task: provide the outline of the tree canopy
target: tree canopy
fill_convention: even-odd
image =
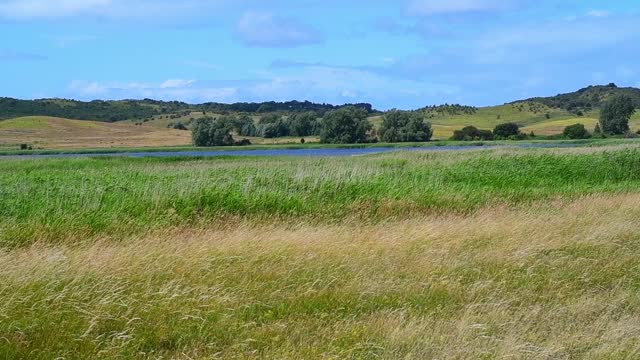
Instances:
[[[617,95],[608,100],[602,108],[600,114],[600,125],[603,132],[610,134],[623,134],[629,131],[629,120],[635,111],[635,107],[633,101],[629,96],[623,95]]]
[[[432,135],[431,125],[424,121],[423,115],[419,112],[411,112],[395,110],[391,110],[383,115],[383,123],[379,131],[380,139],[384,142],[425,142],[430,140]]]
[[[489,130],[481,130],[473,126],[467,126],[462,129],[454,131],[454,135],[452,136],[452,140],[461,141],[484,140],[493,140],[494,138],[493,133]]]
[[[576,124],[565,127],[564,131],[563,132],[563,136],[569,139],[586,139],[590,137],[591,137],[591,135],[588,131],[583,124],[578,123]]]
[[[319,134],[320,126],[316,112],[305,112],[291,115],[288,120],[289,127],[289,131],[291,136],[299,136],[301,137]]]
[[[372,127],[367,118],[367,112],[362,109],[354,107],[345,107],[328,113],[323,117],[322,126],[320,137],[322,143],[342,144],[359,143],[364,143],[368,142],[368,132]]]
[[[496,126],[493,132],[493,133],[495,137],[504,138],[508,138],[512,136],[518,136],[520,133],[519,127],[517,124],[513,123],[504,123]]]
[[[231,123],[225,119],[200,118],[194,121],[192,128],[192,141],[195,146],[225,146],[234,145],[234,140],[231,134]]]

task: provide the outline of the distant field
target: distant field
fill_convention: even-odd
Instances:
[[[633,145],[569,149],[480,149],[449,153],[405,152],[353,158],[298,158],[136,159],[118,158],[48,159],[2,159],[0,170],[0,359],[120,359],[124,358],[227,359],[639,359],[640,231],[637,224],[640,213],[640,147]]]
[[[187,116],[171,119],[171,115],[159,115],[148,121],[135,120],[112,123],[72,120],[48,117],[26,117],[0,121],[0,149],[14,149],[22,143],[45,149],[137,147],[172,146],[186,146],[191,143],[190,132],[174,130],[167,127],[171,122],[187,122],[192,118],[198,118],[204,115],[200,112],[194,112]],[[579,117],[562,110],[554,110],[539,104],[533,105],[525,103],[520,105],[509,104],[500,106],[481,108],[473,115],[436,115],[428,119],[434,131],[433,139],[444,140],[450,138],[454,131],[468,125],[473,125],[480,128],[492,130],[497,124],[505,122],[515,122],[523,126],[522,130],[527,133],[533,132],[537,135],[554,135],[562,133],[564,127],[577,123],[583,123],[590,130],[594,129],[598,116],[598,112],[591,112]],[[300,142],[300,138],[289,138],[267,139],[255,137],[250,139],[253,144],[261,145],[274,144],[294,144]],[[635,113],[630,125],[633,131],[640,129],[640,113]],[[374,116],[369,118],[374,127],[379,128],[382,123],[382,116]],[[306,137],[305,142],[319,142],[319,137]],[[212,113],[207,115],[217,116]]]
[[[28,144],[36,148],[54,149],[59,148],[137,147],[156,146],[171,146],[188,145],[192,142],[190,132],[168,129],[159,129],[124,123],[111,123],[75,120],[47,117],[24,117],[15,119],[0,121],[0,146],[7,147],[11,146],[15,147],[19,144]]]

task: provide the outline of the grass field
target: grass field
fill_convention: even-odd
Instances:
[[[640,148],[637,144],[565,149],[483,149],[446,153],[403,152],[352,158],[193,158],[147,159],[105,158],[0,160],[0,330],[0,358],[52,359],[57,358],[401,358],[632,359],[640,356],[639,329],[640,235],[636,222],[640,214]]]
[[[174,119],[167,115],[158,116],[149,121],[143,122],[135,120],[112,123],[94,122],[45,117],[27,117],[0,121],[0,150],[15,149],[21,144],[27,144],[39,149],[61,149],[178,146],[187,146],[191,144],[190,133],[166,128],[169,123],[178,121],[187,122],[191,119],[203,116],[201,112],[194,112],[189,115]],[[445,140],[450,138],[454,131],[468,125],[491,130],[498,124],[506,122],[515,122],[522,126],[522,130],[527,133],[533,132],[537,135],[554,135],[561,134],[565,127],[577,123],[583,123],[590,130],[594,129],[598,116],[597,112],[588,113],[581,117],[576,116],[563,110],[551,109],[539,104],[522,103],[480,108],[475,114],[457,115],[435,115],[427,120],[432,123],[434,140]],[[300,142],[300,138],[289,138],[267,139],[255,137],[250,139],[253,144],[262,145],[294,144]],[[633,131],[640,129],[640,113],[636,113],[630,124]],[[378,129],[382,123],[382,116],[372,116],[369,120]],[[319,142],[319,137],[307,137],[305,142]],[[550,118],[545,118],[548,113]]]
[[[191,132],[168,129],[160,129],[151,127],[137,126],[125,123],[110,123],[43,117],[24,117],[15,119],[0,121],[0,146],[17,148],[18,144],[28,144],[36,148],[52,149],[102,147],[102,148],[119,147],[165,146],[189,145],[191,141]]]

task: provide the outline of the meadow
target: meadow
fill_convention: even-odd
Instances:
[[[0,120],[0,152],[7,150],[18,150],[20,144],[27,144],[38,150],[86,150],[98,148],[107,149],[163,147],[186,147],[191,145],[191,132],[166,128],[168,124],[178,121],[186,123],[192,118],[203,117],[202,113],[195,112],[188,115],[172,119],[169,115],[157,116],[148,121],[132,120],[110,123],[39,116],[33,116],[4,120]],[[494,107],[479,108],[476,113],[455,115],[443,114],[428,118],[433,130],[433,139],[440,141],[449,139],[455,131],[471,124],[482,129],[491,130],[498,124],[511,121],[520,124],[524,133],[546,136],[561,134],[566,126],[582,123],[591,131],[595,127],[598,117],[597,111],[589,112],[580,117],[563,110],[537,106],[533,112],[525,105],[508,104]],[[289,137],[268,139],[250,136],[249,140],[256,145],[294,145],[300,143],[300,137]],[[640,111],[631,118],[630,125],[634,132],[640,129]],[[373,116],[368,119],[378,129],[382,123],[382,116]],[[319,136],[304,137],[306,143],[319,143]],[[260,117],[254,116],[255,121]],[[550,116],[546,119],[547,112]]]
[[[640,146],[628,144],[564,149],[474,149],[456,152],[402,152],[347,158],[149,158],[0,159],[0,313],[0,358],[55,359],[114,358],[460,358],[589,358],[638,358],[640,262],[640,232],[636,226],[640,210]]]

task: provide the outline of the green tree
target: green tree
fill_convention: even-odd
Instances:
[[[238,117],[234,125],[236,131],[240,136],[244,136],[253,137],[257,135],[257,130],[253,120],[249,115],[244,114]]]
[[[619,95],[613,97],[605,103],[600,112],[600,126],[603,132],[609,134],[623,134],[629,130],[629,120],[635,111],[635,107],[632,99],[625,95]]]
[[[357,143],[364,143],[368,141],[367,132],[373,128],[367,118],[368,115],[366,110],[354,107],[345,107],[329,112],[325,115],[322,122],[321,139],[322,143],[344,144]]]
[[[461,141],[484,140],[493,140],[494,138],[493,133],[489,130],[481,130],[473,126],[467,126],[460,130],[454,131],[454,135],[452,136],[452,140]]]
[[[265,115],[266,116],[261,117],[258,123],[257,132],[258,135],[267,138],[274,138],[288,136],[289,134],[289,127],[287,122],[279,115],[275,114]]]
[[[591,135],[587,130],[583,124],[576,124],[572,125],[565,127],[565,128],[563,132],[563,136],[570,139],[586,139],[591,137]]]
[[[504,123],[496,126],[493,132],[494,136],[498,138],[507,138],[516,136],[520,135],[520,131],[518,125],[514,123]]]
[[[599,137],[603,137],[603,134],[599,123],[596,123],[595,127],[593,132],[595,136]]]
[[[288,123],[289,127],[289,132],[291,136],[302,136],[317,135],[319,129],[318,128],[317,114],[313,112],[306,112],[292,115],[289,119]]]
[[[192,141],[195,146],[223,146],[234,145],[234,140],[231,134],[231,125],[227,122],[205,117],[196,120],[192,127]]]
[[[380,137],[383,142],[425,142],[430,140],[432,135],[431,125],[424,121],[423,115],[418,112],[411,112],[395,110],[391,110],[383,115],[383,123],[379,131]]]

